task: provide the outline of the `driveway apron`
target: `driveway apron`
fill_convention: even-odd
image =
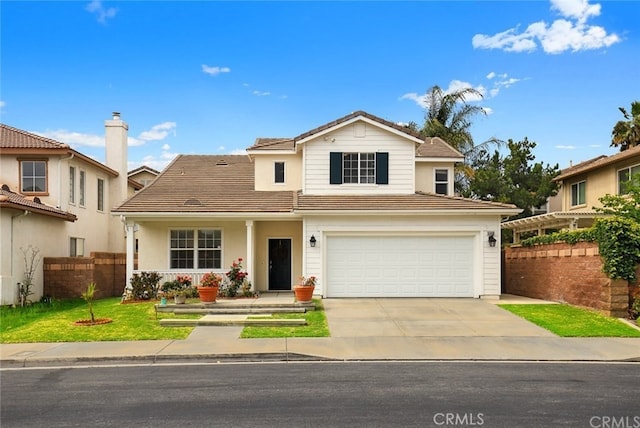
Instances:
[[[479,299],[451,298],[382,298],[324,299],[323,302],[332,337],[442,337],[459,336],[482,337],[512,336],[521,337],[555,337],[554,334],[484,300]]]

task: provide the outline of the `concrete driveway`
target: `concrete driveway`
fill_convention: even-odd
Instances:
[[[486,300],[458,298],[398,298],[332,299],[323,299],[324,306],[332,337],[445,337],[458,336],[481,337],[511,336],[526,337],[556,337],[553,333],[539,327],[505,310]]]

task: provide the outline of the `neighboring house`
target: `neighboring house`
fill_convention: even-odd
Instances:
[[[318,277],[315,294],[327,297],[494,297],[499,295],[501,278],[499,233],[501,218],[521,212],[516,206],[461,198],[453,196],[454,164],[464,161],[462,155],[438,138],[424,140],[407,128],[366,113],[358,111],[293,138],[259,138],[247,150],[248,155],[180,155],[150,184],[113,211],[114,216],[123,216],[127,230],[127,278],[133,274],[134,253],[138,247],[139,271],[158,271],[166,282],[179,274],[193,275],[195,283],[205,271],[226,272],[233,261],[240,257],[254,287],[259,291],[290,290],[299,275]]]
[[[141,185],[127,179],[127,126],[116,113],[113,120],[106,120],[106,166],[71,148],[66,144],[12,127],[0,123],[0,229],[1,251],[0,274],[0,304],[12,304],[17,302],[17,283],[23,281],[25,266],[23,251],[31,247],[38,250],[41,257],[89,256],[90,252],[125,252],[124,228],[119,218],[110,215],[110,210],[121,203]],[[31,299],[39,299],[43,292],[42,263],[39,264],[34,283],[34,294]]]
[[[554,180],[560,184],[558,195],[549,202],[553,210],[546,214],[504,222],[501,228],[514,230],[514,243],[519,242],[521,233],[533,231],[540,235],[549,230],[582,228],[591,226],[595,218],[601,216],[593,208],[602,206],[599,199],[606,194],[616,195],[625,194],[625,184],[631,176],[640,172],[640,145],[609,156],[600,156],[572,166],[563,170]]]
[[[139,183],[143,187],[149,185],[160,173],[154,169],[147,166],[142,166],[128,172],[128,179]]]

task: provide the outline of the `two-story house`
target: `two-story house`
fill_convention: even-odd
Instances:
[[[0,123],[0,239],[1,243],[0,280],[0,304],[15,304],[17,299],[17,283],[23,281],[25,268],[24,251],[31,247],[38,250],[41,257],[89,256],[90,252],[125,252],[124,227],[119,218],[110,215],[110,210],[143,186],[127,178],[127,126],[115,112],[113,118],[105,122],[106,134],[106,165],[99,162],[73,149],[66,144]],[[36,272],[32,299],[38,300],[43,294],[42,262]]]
[[[454,165],[464,159],[462,155],[438,138],[424,139],[407,128],[364,112],[358,111],[292,138],[258,138],[243,156],[213,155],[180,155],[151,183],[113,211],[113,215],[122,216],[127,228],[127,276],[131,278],[136,247],[140,271],[158,271],[166,281],[180,274],[192,274],[195,283],[204,272],[214,271],[224,273],[235,259],[241,258],[255,289],[259,291],[290,290],[299,275],[318,277],[315,293],[325,297],[494,297],[500,295],[500,223],[502,218],[520,212],[516,206],[461,198],[453,196]]]
[[[534,232],[540,236],[550,230],[583,228],[592,226],[594,219],[602,215],[593,209],[602,206],[600,198],[607,194],[614,195],[621,195],[626,193],[625,186],[631,176],[640,173],[640,145],[609,156],[602,155],[564,169],[554,180],[559,183],[559,192],[550,202],[551,212],[546,214],[504,222],[501,228],[514,230],[514,243],[520,242],[520,235],[526,232]]]

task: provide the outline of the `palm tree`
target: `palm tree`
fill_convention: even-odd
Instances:
[[[631,114],[628,113],[624,107],[618,107],[626,120],[621,120],[616,123],[612,131],[612,138],[611,147],[620,147],[620,151],[624,151],[640,144],[640,101],[635,101],[631,103]]]
[[[476,146],[469,129],[472,124],[471,118],[477,114],[486,115],[486,111],[480,106],[467,104],[467,99],[471,97],[478,98],[484,98],[478,90],[471,88],[464,88],[453,92],[447,93],[437,85],[433,85],[427,92],[425,96],[426,109],[425,122],[420,132],[422,137],[439,137],[459,151],[465,156],[465,164],[458,168],[456,174],[456,187],[458,191],[462,191],[468,187],[468,179],[474,175],[471,164],[478,155],[481,149],[485,149],[491,145],[502,145],[502,141],[496,138],[492,138]]]

